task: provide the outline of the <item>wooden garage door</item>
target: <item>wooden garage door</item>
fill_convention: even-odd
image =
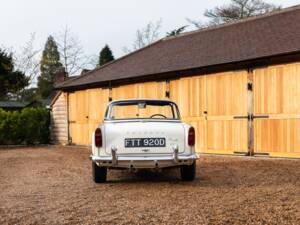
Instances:
[[[247,114],[248,116],[247,107],[247,71],[240,71],[236,72],[221,73],[213,75],[209,75],[206,77],[207,119],[207,148],[206,152],[220,153],[248,152],[247,135],[247,127],[248,123]]]
[[[176,80],[170,80],[170,96],[171,100],[175,101],[179,107],[181,116],[183,121],[191,125],[195,128],[196,134],[196,150],[199,152],[205,152],[207,139],[206,141],[207,130],[206,132],[207,125],[205,116],[206,104],[206,87],[205,76],[199,76],[195,77],[187,78],[183,78]]]
[[[88,99],[86,93],[86,91],[76,91],[78,92],[70,93],[69,96],[69,133],[72,143],[82,145],[87,144],[88,140],[87,141],[88,127]]]
[[[108,101],[108,95],[109,89],[103,89],[99,88],[97,89],[92,89],[80,91],[77,91],[73,93],[69,93],[69,99],[69,134],[73,144],[82,145],[91,145],[91,136],[93,131],[103,119],[105,111]]]
[[[132,99],[138,98],[155,99],[164,99],[167,97],[165,96],[166,90],[166,83],[165,81],[163,82],[151,82],[141,83],[126,85],[121,86],[112,88],[112,98],[113,100]]]
[[[240,72],[221,73],[204,76],[197,76],[170,81],[170,87],[171,99],[177,103],[180,109],[181,115],[184,121],[195,127],[197,137],[196,142],[196,149],[198,152],[213,153],[222,153],[247,152],[248,148],[247,141],[247,71]]]
[[[112,91],[112,99],[114,100],[131,99],[166,99],[166,83],[165,81],[163,82],[150,82],[134,84],[126,85],[118,87],[113,88]],[[132,106],[132,110],[136,110],[135,114],[138,114],[142,117],[149,117],[154,114],[161,113],[165,113],[163,112],[158,111],[156,106],[153,110],[147,110],[147,114],[146,116],[145,112],[138,111],[137,107]],[[125,110],[119,107],[119,111],[114,113],[117,113],[119,117],[125,117],[123,118],[130,117],[131,114],[132,116],[132,111]]]
[[[254,70],[254,81],[253,85],[254,89],[254,151],[261,154],[266,153],[275,156],[279,156],[300,157],[300,109],[299,105],[300,101],[300,63],[296,64],[289,64],[276,66],[272,66]]]
[[[103,121],[105,114],[106,109],[109,101],[109,89],[104,89],[99,88],[95,89],[91,89],[87,90],[88,100],[88,106],[89,104],[88,111],[88,121],[89,127],[87,140],[87,144],[91,145],[91,142],[92,134],[98,125],[103,122]]]

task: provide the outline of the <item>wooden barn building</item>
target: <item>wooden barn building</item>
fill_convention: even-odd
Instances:
[[[54,140],[61,142],[67,142],[79,145],[91,145],[91,135],[95,128],[103,119],[105,109],[109,101],[118,99],[141,98],[168,99],[174,100],[180,108],[182,119],[195,127],[197,134],[196,148],[198,152],[205,153],[236,154],[258,154],[285,157],[300,157],[300,5],[273,13],[228,24],[200,30],[162,39],[146,47],[127,55],[75,79],[63,83],[57,87],[61,92],[52,105],[53,126]]]

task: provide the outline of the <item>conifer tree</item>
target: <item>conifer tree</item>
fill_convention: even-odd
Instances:
[[[114,57],[112,52],[108,45],[104,45],[106,46],[100,51],[99,57],[99,61],[98,66],[103,66],[105,64],[114,60]]]
[[[37,91],[38,97],[44,99],[48,97],[49,97],[53,90],[55,82],[55,81],[58,80],[57,74],[62,75],[61,70],[62,72],[63,67],[60,61],[60,58],[57,45],[53,37],[49,36],[45,45],[45,47],[43,51],[42,58],[40,64],[40,70],[41,74],[38,78],[38,87]]]
[[[24,73],[14,69],[14,66],[12,54],[8,54],[4,51],[0,49],[0,100],[9,100],[10,98],[17,99],[20,92],[20,91],[24,89],[28,84],[29,79],[26,77]]]

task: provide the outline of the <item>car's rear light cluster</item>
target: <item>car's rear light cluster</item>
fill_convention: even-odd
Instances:
[[[195,144],[195,129],[192,127],[190,127],[188,133],[188,145],[190,146],[194,146]]]
[[[100,128],[97,128],[95,131],[95,137],[94,135],[95,141],[96,148],[97,147],[102,147],[102,133]]]

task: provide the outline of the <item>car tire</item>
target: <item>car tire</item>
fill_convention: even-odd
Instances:
[[[184,181],[193,181],[195,179],[196,171],[196,161],[193,161],[195,162],[191,165],[184,165],[180,167],[181,180],[182,179]]]
[[[102,183],[106,182],[107,176],[107,168],[105,167],[100,167],[94,162],[92,162],[92,171],[93,179],[95,183]]]

